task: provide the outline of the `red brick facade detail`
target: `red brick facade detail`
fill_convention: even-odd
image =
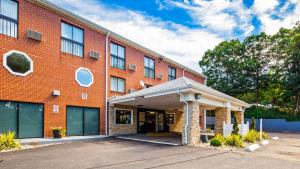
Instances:
[[[55,13],[24,0],[19,0],[18,38],[13,38],[0,34],[0,74],[1,78],[0,83],[0,100],[40,103],[44,103],[44,136],[47,137],[51,136],[51,127],[55,127],[59,126],[66,127],[66,105],[100,108],[100,134],[105,134],[105,41],[106,35],[103,34]],[[126,79],[126,93],[130,88],[139,89],[139,81],[144,80],[146,84],[153,85],[168,81],[168,68],[169,64],[164,61],[160,61],[155,58],[155,73],[163,73],[163,80],[144,78],[144,57],[146,54],[134,48],[121,43],[114,39],[109,39],[124,46],[125,46],[126,56],[126,67],[130,64],[137,64],[137,71],[133,72],[129,70],[121,70],[110,67],[110,58],[108,58],[108,97],[117,94],[110,92],[110,76],[114,76]],[[70,23],[84,29],[84,57],[82,58],[61,52],[61,21]],[[12,75],[2,65],[3,59],[2,55],[11,50],[16,50],[24,52],[33,60],[34,68],[34,72],[24,77]],[[89,88],[81,87],[75,80],[75,71],[80,67],[84,67],[90,69],[94,76],[94,82]],[[37,31],[42,34],[42,41],[38,42],[27,38],[25,33],[29,29]],[[203,78],[186,71],[184,75],[201,83],[204,82]],[[89,57],[89,52],[91,50],[99,52],[100,57],[97,61]],[[52,96],[52,90],[60,90],[61,95],[56,97]],[[53,113],[53,105],[59,105],[59,113]],[[183,69],[177,68],[177,78],[182,76]],[[88,100],[81,99],[82,93],[88,93]],[[153,56],[148,55],[146,56],[154,58]],[[171,66],[176,68],[176,64]]]

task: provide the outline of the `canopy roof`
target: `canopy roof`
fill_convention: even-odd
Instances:
[[[180,78],[157,85],[134,92],[126,95],[120,96],[115,96],[110,98],[109,102],[113,104],[120,104],[137,106],[142,103],[146,108],[149,103],[150,107],[154,107],[158,106],[162,104],[169,108],[171,104],[173,107],[180,102],[182,102],[180,95],[187,98],[183,100],[193,101],[197,101],[201,104],[209,106],[218,107],[227,107],[233,105],[239,109],[251,106],[249,104],[219,91],[190,79],[185,77],[180,77]],[[188,96],[195,96],[195,95],[199,96],[192,98]]]

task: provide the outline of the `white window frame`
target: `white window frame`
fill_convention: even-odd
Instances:
[[[94,76],[92,72],[87,68],[81,67],[79,67],[75,72],[75,79],[78,84],[82,87],[90,87],[94,82]],[[87,71],[91,74],[92,78],[91,84],[90,82],[88,85],[80,84],[82,83],[78,80],[77,73],[82,70]]]
[[[118,108],[114,108],[114,125],[133,125],[133,110],[131,109],[126,109]],[[119,110],[124,110],[132,112],[131,113],[131,120],[130,124],[117,124],[116,121],[116,111]]]
[[[23,77],[28,75],[29,74],[33,72],[33,62],[31,58],[25,53],[20,51],[14,50],[12,50],[8,52],[3,55],[3,65],[11,74],[19,76],[23,76]],[[30,63],[30,68],[27,72],[23,73],[14,72],[7,64],[7,58],[11,55],[13,54],[16,53],[24,56]]]

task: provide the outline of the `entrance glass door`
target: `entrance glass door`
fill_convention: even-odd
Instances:
[[[165,131],[165,113],[164,111],[154,110],[138,109],[137,132],[139,133],[158,132]]]

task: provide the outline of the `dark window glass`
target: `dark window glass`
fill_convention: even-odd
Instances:
[[[122,93],[125,92],[125,80],[121,78],[113,77],[111,77],[111,91],[122,92]]]
[[[31,69],[31,61],[27,59],[24,55],[17,53],[13,53],[7,57],[7,66],[14,72],[23,74],[27,72]]]
[[[166,120],[167,124],[175,124],[175,115],[173,114],[166,114]]]
[[[150,78],[154,79],[155,75],[155,66],[154,59],[152,59],[148,57],[144,57],[144,76]]]
[[[111,66],[114,67],[121,69],[125,69],[125,48],[119,45],[112,43],[111,42],[111,47],[110,51],[111,55]]]
[[[116,111],[115,109],[115,119],[116,117],[115,122],[117,124],[132,124],[132,111],[130,110],[121,110],[117,109]]]
[[[74,26],[64,23],[62,23],[61,26],[61,51],[67,53],[81,57],[83,57],[83,40],[84,34],[83,29],[78,28]]]
[[[169,66],[168,71],[168,80],[170,81],[171,80],[175,80],[176,78],[176,68],[170,67],[172,66]]]
[[[18,4],[16,1],[8,0],[0,0],[0,34],[2,34],[16,38],[17,38],[18,24]]]

